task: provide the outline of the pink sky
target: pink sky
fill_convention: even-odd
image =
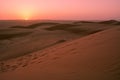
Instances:
[[[110,19],[120,19],[120,0],[0,0],[0,19],[65,19],[69,20],[69,19],[73,20],[77,19],[82,20],[93,20]]]

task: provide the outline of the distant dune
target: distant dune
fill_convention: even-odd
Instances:
[[[118,24],[119,22],[120,21],[113,20],[109,20],[107,21],[103,21],[98,23],[107,24]]]
[[[96,33],[92,34],[82,38],[80,38],[56,45],[47,48],[39,51],[37,51],[25,56],[16,58],[17,59],[12,59],[4,62],[4,61],[1,62],[0,71],[1,71],[0,76],[0,80],[120,80],[120,43],[120,27],[117,27],[113,28]],[[63,42],[65,41],[61,41],[59,42]]]

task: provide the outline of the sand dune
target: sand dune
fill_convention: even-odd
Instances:
[[[113,20],[110,20],[106,21],[102,21],[97,23],[108,24],[115,24],[119,23],[119,21]]]
[[[110,28],[114,26],[115,28],[115,25],[107,25],[101,24],[103,25],[93,22],[94,23],[89,23],[75,24],[72,22],[61,22],[58,21],[54,22],[37,22],[33,24],[28,24],[30,25],[25,26],[21,24],[20,26],[15,26],[2,29],[0,29],[0,60],[6,60],[22,56],[37,51],[47,48],[51,46],[59,44],[58,42],[63,41],[67,42],[68,41],[74,40],[85,36],[99,32]]]
[[[9,60],[4,62],[5,61],[1,62],[0,71],[1,71],[0,76],[0,80],[120,80],[120,48],[120,41],[120,27],[115,27],[117,28],[113,28],[103,31],[78,39],[59,44],[39,51],[34,52],[28,55],[14,59]]]

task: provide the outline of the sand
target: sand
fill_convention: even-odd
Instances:
[[[32,52],[28,54],[14,58],[7,59],[6,61],[1,61],[0,66],[0,80],[120,80],[120,54],[120,41],[120,27],[119,25],[115,26],[110,24],[109,27],[105,24],[93,23],[84,23],[84,25],[89,26],[84,28],[91,30],[89,31],[102,30],[93,34],[82,35],[78,34],[71,33],[68,31],[59,30],[55,31],[50,31],[50,33],[57,33],[62,34],[59,40],[57,36],[49,36],[52,37],[52,40],[47,40],[46,41],[50,43],[53,41],[53,45],[48,46],[45,46],[46,48],[39,50],[39,49]],[[23,45],[29,50],[30,45],[35,45],[34,41],[32,40],[29,42],[33,41],[33,44],[30,43],[29,46]],[[104,25],[103,28],[95,28],[95,25]],[[68,38],[70,39],[61,38],[64,36],[62,35],[67,36],[68,34],[72,36]],[[39,41],[40,39],[36,39],[39,40],[35,43],[38,44],[37,48],[41,44]],[[33,35],[38,37],[38,33],[40,34],[39,32],[35,32]],[[31,35],[28,36],[27,35],[26,39],[30,39]],[[90,28],[89,25],[94,25],[94,28]],[[19,47],[15,51],[20,52]],[[12,50],[14,51],[14,49],[10,49],[9,52]],[[5,53],[11,55],[12,53],[11,54],[7,52]],[[75,37],[71,37],[75,35],[77,36]],[[44,40],[48,38],[48,37],[43,39]],[[46,44],[44,43],[43,47]],[[15,53],[13,54],[17,54],[19,53]],[[38,29],[40,28],[35,29],[38,30]],[[58,44],[54,44],[54,43],[56,43]],[[6,56],[3,57],[6,58]]]

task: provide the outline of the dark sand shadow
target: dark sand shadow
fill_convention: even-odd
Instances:
[[[26,26],[13,26],[10,28],[21,28],[28,29],[32,29],[36,28],[40,26],[52,25],[56,25],[60,23],[58,23],[46,22],[42,23],[38,23]]]
[[[101,31],[103,30],[92,30],[80,28],[76,28],[76,26],[80,26],[81,25],[71,24],[62,24],[54,26],[47,28],[45,29],[49,31],[61,30],[65,31],[79,35],[86,35],[93,34],[97,32]]]
[[[77,22],[73,22],[73,24],[85,23],[94,23],[96,22],[88,21],[75,21]]]
[[[15,33],[13,34],[14,33],[10,34],[5,33],[7,34],[3,33],[5,34],[0,34],[0,40],[4,40],[8,39],[21,37],[31,34],[33,32],[22,32],[20,33]]]
[[[45,29],[51,31],[58,30],[66,30],[68,28],[77,26],[79,25],[73,24],[60,24],[53,26]]]

